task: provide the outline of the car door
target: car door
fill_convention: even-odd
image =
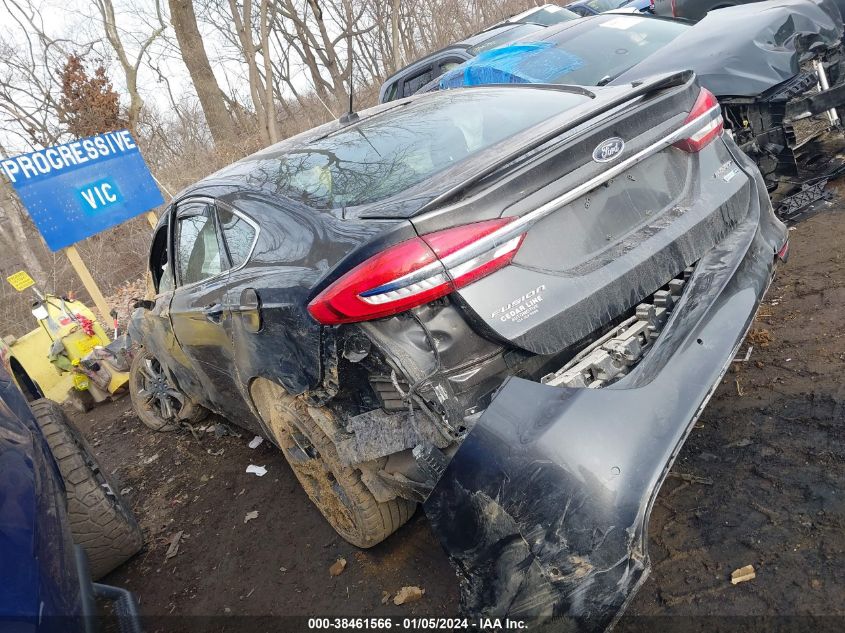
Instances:
[[[189,199],[178,204],[175,211],[173,238],[176,287],[170,306],[170,317],[175,337],[183,353],[191,362],[194,372],[202,384],[207,406],[228,418],[238,410],[238,402],[242,397],[236,385],[233,348],[228,321],[232,316],[226,308],[226,293],[229,274],[229,263],[220,236],[214,207],[210,199]]]
[[[171,257],[170,234],[172,210],[168,210],[168,221],[158,227],[153,236],[148,265],[155,295],[149,309],[143,312],[143,316],[137,325],[142,329],[134,334],[171,375],[184,393],[192,399],[204,404],[205,393],[201,384],[195,375],[192,362],[185,356],[175,338],[171,322],[170,313],[171,303],[175,288],[175,282],[173,262]]]

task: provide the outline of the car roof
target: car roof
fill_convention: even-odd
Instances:
[[[636,12],[607,12],[583,17],[577,20],[564,22],[547,28],[541,32],[527,35],[512,42],[514,44],[527,42],[552,41],[562,40],[561,36],[565,36],[570,29],[574,29],[573,33],[594,28],[602,21],[621,19],[653,20],[675,22],[690,27],[691,23],[685,20]]]
[[[450,98],[446,92],[437,92],[415,95],[362,110],[352,123],[341,123],[337,119],[274,144],[229,165],[191,185],[174,197],[173,204],[186,198],[204,195],[225,199],[230,194],[237,192],[263,193],[261,190],[244,184],[244,170],[257,169],[262,160],[270,160],[294,148],[305,148],[310,144],[340,131],[345,128],[380,117],[391,111],[407,107],[414,107],[415,102]],[[603,88],[591,89],[562,85],[515,84],[511,85],[470,87],[465,89],[481,92],[493,92],[503,90],[538,90],[580,94],[592,100]],[[541,124],[524,129],[520,134],[524,134]]]

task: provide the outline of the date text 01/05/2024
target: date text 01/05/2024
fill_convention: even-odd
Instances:
[[[308,618],[308,630],[333,629],[390,630],[479,630],[522,630],[527,629],[527,623],[523,620],[504,618],[479,618],[475,619],[465,618],[419,617],[405,618]]]

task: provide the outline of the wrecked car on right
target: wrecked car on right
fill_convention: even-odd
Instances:
[[[785,201],[784,216],[791,211],[787,197],[805,185],[822,184],[813,191],[820,196],[823,180],[842,168],[843,137],[841,116],[837,109],[845,103],[845,75],[842,71],[843,53],[843,23],[839,8],[832,0],[774,0],[717,9],[696,23],[640,14],[602,14],[555,26],[480,55],[441,76],[439,88],[498,83],[556,83],[589,86],[622,85],[660,73],[688,69],[694,70],[702,85],[716,95],[722,107],[725,126],[742,150],[756,161],[776,202]],[[796,199],[807,202],[807,191]]]

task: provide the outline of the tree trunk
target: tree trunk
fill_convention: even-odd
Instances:
[[[249,87],[260,135],[265,146],[271,143],[268,125],[268,113],[264,99],[264,88],[257,62],[257,52],[252,30],[252,0],[243,0],[242,15],[235,0],[228,0],[236,32],[239,39],[244,60],[247,66]]]
[[[215,144],[218,148],[235,146],[238,141],[237,131],[233,120],[226,107],[225,98],[210,65],[197,24],[192,0],[168,0],[171,14],[171,22],[174,28],[183,60],[187,68],[196,91],[205,117]]]
[[[47,284],[49,278],[41,262],[32,247],[24,228],[24,220],[22,207],[8,185],[0,179],[0,234],[7,246],[12,248],[18,255],[26,271],[31,276],[42,291],[48,291]]]
[[[271,144],[278,142],[279,138],[276,122],[276,113],[273,89],[274,82],[269,39],[270,18],[268,14],[268,0],[261,0],[259,14],[259,33],[264,69],[264,101],[268,139]]]
[[[344,84],[345,78],[343,70],[337,56],[337,51],[328,32],[328,28],[325,22],[322,10],[317,0],[307,0],[307,4],[311,9],[319,31],[321,49],[317,49],[322,58],[323,65],[330,75],[335,99],[340,108],[345,112],[348,102],[348,93]],[[353,26],[348,24],[345,29],[352,30]]]
[[[391,37],[392,59],[392,72],[396,72],[402,65],[400,42],[399,22],[400,18],[400,0],[392,0],[391,21]]]

